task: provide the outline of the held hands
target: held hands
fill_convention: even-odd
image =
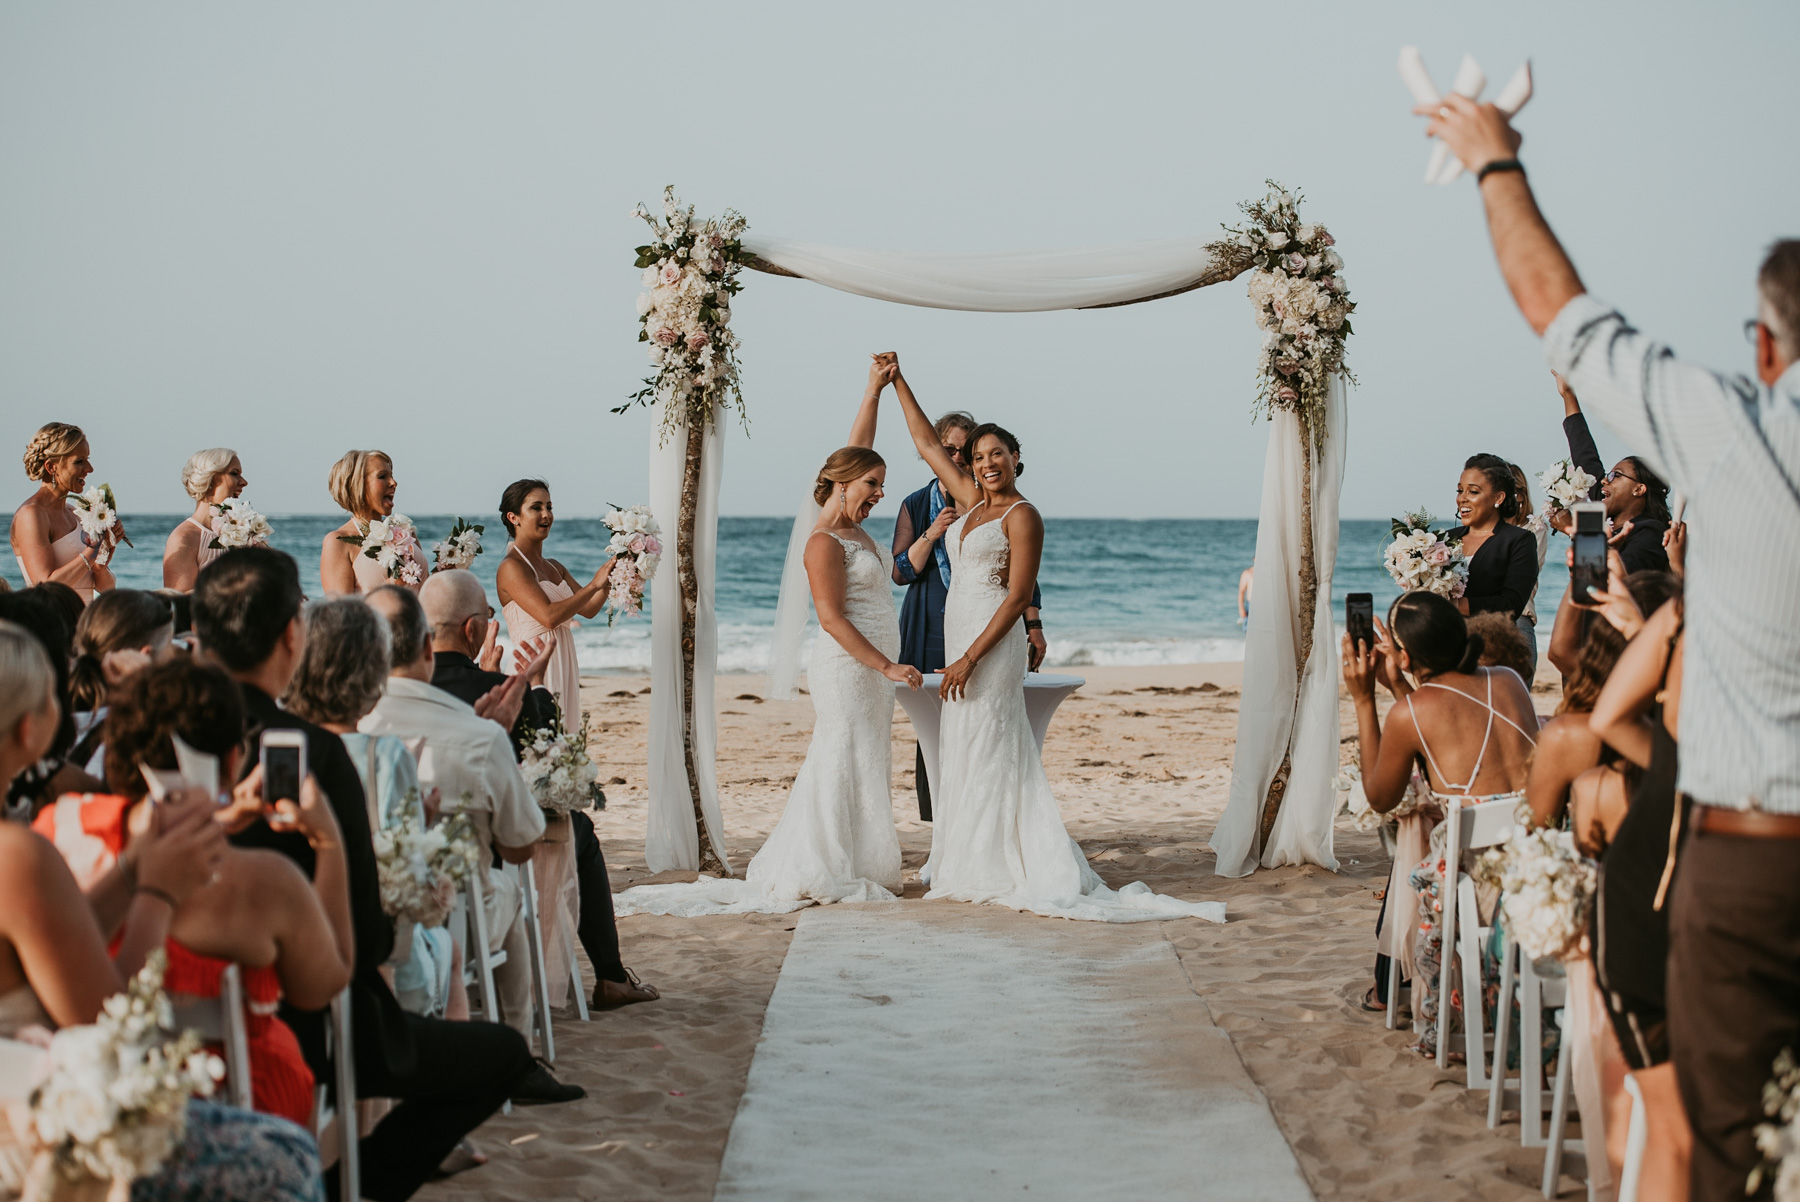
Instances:
[[[917,690],[922,683],[922,673],[916,668],[909,665],[890,663],[882,670],[886,678],[897,683],[903,683],[912,689]]]
[[[876,354],[872,356],[866,395],[873,397],[878,396],[898,373],[897,358]]]
[[[967,683],[976,665],[965,655],[943,669],[939,695],[941,700],[952,701],[964,699]]]
[[[1453,93],[1443,97],[1440,105],[1420,105],[1413,110],[1415,114],[1433,118],[1426,130],[1427,137],[1440,137],[1471,173],[1477,173],[1489,163],[1514,158],[1522,142],[1522,135],[1512,128],[1508,116],[1491,103],[1481,103]]]

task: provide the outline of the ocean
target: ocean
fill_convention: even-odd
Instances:
[[[1242,660],[1244,642],[1235,614],[1238,576],[1253,560],[1257,521],[1250,519],[1049,519],[1040,578],[1050,666],[1174,664]],[[725,517],[720,520],[716,603],[721,672],[764,671],[791,518]],[[1371,592],[1379,615],[1398,593],[1380,562],[1390,529],[1386,520],[1343,521],[1333,583],[1333,603],[1340,616],[1346,592]],[[649,670],[649,612],[608,626],[604,617],[582,624],[576,635],[581,665],[590,672],[640,674]],[[126,524],[139,546],[121,548],[113,566],[122,587],[160,587],[162,540],[186,515],[129,515]],[[342,516],[272,515],[274,545],[295,555],[309,596],[319,593],[318,559],[321,542]],[[559,518],[547,549],[582,580],[602,564],[609,532],[599,519]],[[1547,645],[1549,623],[1568,578],[1559,546],[1553,546],[1539,582],[1540,647]],[[487,549],[475,565],[493,597],[493,574],[505,545],[503,528],[490,516],[485,537]],[[454,517],[414,516],[426,545],[448,533]],[[894,519],[875,515],[864,526],[874,539],[890,544]],[[0,571],[15,588],[23,582],[10,556]]]

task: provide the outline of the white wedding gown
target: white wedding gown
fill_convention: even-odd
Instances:
[[[902,888],[901,854],[890,798],[892,717],[895,705],[894,685],[881,673],[856,661],[830,636],[822,634],[815,641],[808,667],[808,683],[816,714],[811,743],[778,826],[749,865],[745,880],[703,878],[696,882],[639,886],[615,895],[616,914],[656,913],[686,916],[726,913],[785,913],[812,903],[893,900]],[[834,534],[845,553],[845,617],[890,660],[900,653],[898,622],[889,584],[892,568],[889,553]]]
[[[1027,718],[1023,687],[1029,646],[1021,628],[995,646],[971,673],[963,699],[944,703],[940,727],[938,779],[933,781],[933,837],[931,857],[921,876],[931,887],[926,897],[996,904],[1048,916],[1126,923],[1192,916],[1223,923],[1226,906],[1219,902],[1190,902],[1152,893],[1145,884],[1133,883],[1115,892],[1104,884],[1065,829]],[[984,630],[1007,594],[1009,546],[1001,517],[963,534],[978,504],[945,532],[953,571],[944,621],[946,662],[954,663]]]

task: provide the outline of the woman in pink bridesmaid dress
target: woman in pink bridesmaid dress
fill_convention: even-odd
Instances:
[[[352,517],[325,537],[322,544],[320,567],[322,587],[327,594],[366,593],[390,583],[417,590],[429,574],[429,567],[415,534],[403,535],[404,557],[411,563],[406,576],[391,579],[378,561],[363,554],[356,544],[368,535],[372,522],[393,517],[397,484],[391,457],[379,450],[349,450],[333,466],[328,477],[328,488],[334,501]]]
[[[183,486],[196,503],[195,512],[173,530],[166,541],[163,568],[164,588],[187,592],[193,591],[199,571],[223,554],[223,550],[209,547],[215,535],[211,525],[213,506],[241,494],[247,484],[238,453],[228,448],[214,448],[195,452],[183,467]]]
[[[48,581],[69,585],[87,603],[96,593],[114,588],[114,578],[106,564],[124,529],[117,525],[99,544],[89,544],[67,498],[84,490],[92,469],[89,440],[78,426],[54,421],[40,428],[29,442],[22,460],[27,474],[39,487],[15,512],[10,527],[11,546],[27,587]]]

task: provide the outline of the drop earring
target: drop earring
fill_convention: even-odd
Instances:
[[[840,515],[848,522],[847,505],[847,486],[840,487]]]

